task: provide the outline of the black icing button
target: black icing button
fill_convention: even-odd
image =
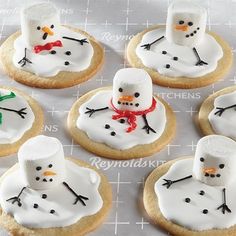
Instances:
[[[56,54],[56,52],[57,51],[53,50],[49,52],[52,54]]]
[[[205,192],[202,190],[198,193],[203,196],[204,194],[205,196]]]
[[[169,69],[170,67],[170,65],[168,64],[166,64],[166,68]]]
[[[173,57],[173,60],[177,61],[178,59],[178,57]]]
[[[47,195],[46,194],[42,194],[42,198],[45,199],[47,198]]]
[[[105,129],[109,129],[110,127],[110,125],[109,124],[105,124]]]
[[[208,212],[207,208],[206,210],[205,208],[202,212],[203,214],[207,214]]]
[[[34,204],[33,206],[35,209],[38,208],[38,204]]]
[[[192,202],[191,201],[191,199],[189,198],[185,198],[185,202],[188,203]]]
[[[22,203],[19,202],[18,205],[20,208],[22,205]]]
[[[197,29],[198,30],[200,30],[199,26]]]
[[[121,123],[125,123],[125,119],[120,119],[119,122]]]
[[[37,182],[38,181],[41,179],[38,177],[35,178]]]
[[[71,51],[66,51],[65,54],[69,56],[70,54],[71,56]]]
[[[65,61],[64,65],[65,64],[67,67],[70,63],[67,61]]]
[[[166,51],[162,51],[162,55],[163,53],[164,55],[168,53]]]
[[[50,212],[52,214],[56,213],[55,212],[55,210],[51,209]]]
[[[110,134],[111,136],[115,136],[116,134],[113,130]]]

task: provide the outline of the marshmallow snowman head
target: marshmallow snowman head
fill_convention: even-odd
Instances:
[[[193,1],[189,0],[176,0],[169,6],[168,11],[166,27],[166,37],[169,42],[184,46],[195,46],[201,42],[204,38],[206,26],[207,16],[206,9],[193,3]]]
[[[64,181],[66,173],[65,172],[65,162],[63,149],[62,145],[58,139],[51,137],[41,135],[30,139],[21,146],[18,153],[18,157],[20,169],[26,185],[31,188],[37,190],[45,189],[49,189],[60,184]]]
[[[236,160],[236,142],[231,139],[224,136],[218,135],[210,135],[204,137],[200,139],[197,145],[194,161],[193,168],[193,177],[198,180],[206,184],[216,186],[223,186],[229,183],[235,178]]]
[[[21,29],[23,38],[27,46],[31,48],[38,45],[43,45],[47,43],[57,41],[55,40],[60,40],[60,19],[59,10],[50,3],[41,3],[35,4],[25,8],[21,12]]]
[[[152,104],[153,95],[152,94],[152,81],[150,77],[147,72],[141,69],[133,68],[127,68],[123,69],[120,69],[115,75],[113,82],[113,96],[112,100],[113,104],[116,108],[120,110],[135,111],[141,111],[149,108]]]

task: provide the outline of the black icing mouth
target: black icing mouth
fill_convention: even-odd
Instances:
[[[186,34],[185,37],[188,38],[193,37],[196,33],[197,35],[198,30],[200,30],[200,29],[198,26],[197,29],[196,29],[189,34]]]
[[[44,41],[45,39],[46,41],[46,39],[48,35],[49,34],[45,32],[42,37]]]
[[[130,106],[134,106],[138,107],[139,105],[139,103],[135,103],[121,102],[119,101],[117,102],[120,106],[122,104],[123,105]]]
[[[213,174],[205,173],[205,177],[209,177],[213,178],[217,177],[220,178],[221,176],[221,174],[217,173],[218,174]]]

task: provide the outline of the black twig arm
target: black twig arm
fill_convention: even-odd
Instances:
[[[156,133],[156,131],[152,128],[150,126],[147,119],[146,114],[145,114],[143,115],[142,116],[145,124],[143,128],[145,131],[146,129],[147,134],[151,133],[150,132],[150,131],[154,133]]]
[[[27,187],[23,187],[18,195],[10,198],[5,201],[13,201],[10,203],[14,204],[16,202],[20,208],[22,206],[21,199],[20,197],[26,188]]]
[[[140,46],[147,50],[150,50],[152,45],[165,38],[165,36],[161,36],[161,37],[157,39],[150,43],[142,45]]]
[[[197,63],[194,65],[198,66],[207,65],[209,64],[207,63],[201,59],[199,54],[196,48],[194,46],[193,51],[194,53],[197,58]]]
[[[89,114],[89,118],[90,117],[95,113],[99,111],[101,111],[109,109],[109,107],[100,108],[98,109],[94,109],[86,107],[87,112],[86,110],[85,114]]]
[[[170,188],[171,185],[175,183],[179,182],[192,178],[192,175],[190,175],[176,180],[174,180],[162,179],[166,182],[165,183],[161,185],[166,186],[167,189]]]
[[[3,110],[16,113],[17,114],[23,119],[25,119],[25,115],[28,113],[24,111],[27,109],[26,107],[19,110],[9,109],[11,108],[0,107],[0,110]]]
[[[27,57],[26,55],[27,51],[27,48],[25,48],[24,51],[24,57],[19,61],[18,62],[19,65],[20,63],[21,67],[24,67],[26,64],[27,63],[33,64],[32,63]]]
[[[232,212],[230,208],[228,207],[226,199],[226,190],[225,187],[222,191],[223,195],[223,204],[218,207],[217,210],[220,210],[221,208],[222,213],[225,214],[225,212],[231,213]]]
[[[68,190],[70,192],[76,197],[75,202],[73,203],[74,205],[77,204],[78,201],[80,201],[82,205],[86,206],[86,205],[85,201],[90,199],[84,196],[80,195],[79,195],[65,182],[63,182],[63,184]]]
[[[225,111],[230,109],[235,108],[235,112],[236,110],[236,104],[226,107],[222,108],[223,107],[216,107],[216,111],[217,110],[214,114],[215,115],[221,116]]]
[[[73,41],[79,42],[81,46],[82,44],[82,47],[85,43],[89,43],[86,38],[82,39],[78,39],[70,37],[64,36],[62,38]]]

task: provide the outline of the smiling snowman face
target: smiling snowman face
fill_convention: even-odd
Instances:
[[[122,110],[137,111],[141,111],[149,108],[152,104],[152,81],[150,77],[147,72],[141,69],[131,68],[126,68],[118,71],[115,76],[113,82],[113,98],[112,100],[113,104],[117,109]]]
[[[209,185],[221,186],[225,185],[230,182],[233,178],[236,166],[236,144],[233,140],[228,138],[224,136],[216,135],[211,135],[203,138],[198,142],[195,156],[194,160],[193,171],[193,175],[196,179]]]
[[[21,11],[21,31],[27,46],[32,47],[39,45],[45,45],[46,43],[53,42],[60,40],[60,20],[59,11],[52,4],[48,3],[39,3],[26,8]]]
[[[55,138],[40,135],[33,138],[29,140],[22,145],[18,153],[19,164],[22,175],[27,186],[33,189],[49,189],[63,182],[65,178],[65,165],[64,154],[62,146],[60,142]]]
[[[175,1],[169,6],[166,27],[166,37],[168,41],[177,44],[185,46],[194,46],[201,42],[204,37],[206,26],[207,14],[205,9],[195,4],[188,0],[179,0]]]

